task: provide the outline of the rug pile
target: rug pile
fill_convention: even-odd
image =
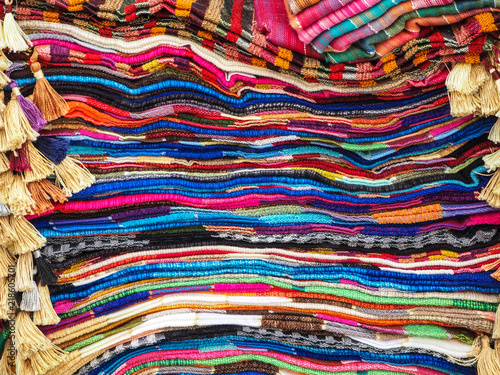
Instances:
[[[4,1],[0,39],[0,84],[4,101],[0,102],[0,259],[1,374],[36,375],[226,374],[257,375],[376,375],[409,374],[495,375],[500,373],[500,171],[500,0],[462,1],[440,0],[135,0]]]

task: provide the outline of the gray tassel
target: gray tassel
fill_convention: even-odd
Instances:
[[[33,280],[33,286],[34,286],[31,290],[23,292],[22,295],[22,300],[20,306],[21,310],[32,312],[41,310],[40,295],[36,284]]]
[[[5,204],[1,203],[0,204],[0,216],[6,216],[10,215],[10,211],[8,207]]]

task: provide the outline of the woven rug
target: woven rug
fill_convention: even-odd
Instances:
[[[499,1],[365,1],[311,0],[67,1],[1,1],[0,58],[0,188],[0,374],[33,375],[107,374],[382,375],[492,375],[500,373],[500,171],[500,40]]]

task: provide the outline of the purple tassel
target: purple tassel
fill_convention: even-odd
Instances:
[[[44,128],[47,123],[40,111],[33,103],[28,100],[22,95],[17,87],[17,83],[14,81],[9,82],[9,86],[16,94],[18,103],[20,104],[21,109],[27,118],[31,125],[34,130],[38,132]]]

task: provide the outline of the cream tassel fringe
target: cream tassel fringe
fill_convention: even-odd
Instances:
[[[45,179],[53,173],[55,166],[48,158],[44,155],[30,142],[28,142],[28,152],[31,166],[32,170],[30,172],[29,170],[24,172],[24,182],[30,182],[37,181]]]
[[[43,374],[55,367],[64,360],[67,353],[55,345],[40,331],[30,318],[27,312],[20,311],[16,318],[16,347],[19,360],[29,359],[35,374]]]
[[[9,222],[16,239],[12,244],[8,245],[8,249],[12,254],[17,255],[29,253],[31,256],[31,252],[36,250],[44,246],[46,242],[46,240],[30,222],[23,217],[19,217],[9,216]]]
[[[479,338],[481,345],[480,351],[477,355],[477,369],[478,375],[496,375],[500,374],[500,359],[498,356],[498,352],[491,348],[490,344],[490,340],[488,336],[484,335]]]
[[[15,287],[16,291],[24,292],[29,291],[36,287],[36,284],[33,283],[33,257],[31,253],[26,253],[19,256],[16,264]]]
[[[12,12],[12,8],[13,0],[5,0],[6,12],[4,19],[3,32],[4,37],[8,48],[13,52],[17,52],[26,51],[32,44],[29,38],[22,30],[15,20]]]
[[[68,197],[92,185],[96,178],[84,167],[82,163],[68,156],[59,164],[55,166],[56,181],[56,185],[62,189]]]
[[[41,309],[33,313],[33,322],[37,325],[54,325],[60,323],[60,318],[56,313],[51,302],[50,297],[48,286],[42,286],[40,282],[38,285],[38,289],[41,300]]]
[[[15,351],[11,350],[11,340],[12,339],[8,338],[5,343],[4,349],[1,360],[0,361],[0,374],[5,375],[15,375],[15,373],[9,363],[9,357],[14,358],[15,356]]]

